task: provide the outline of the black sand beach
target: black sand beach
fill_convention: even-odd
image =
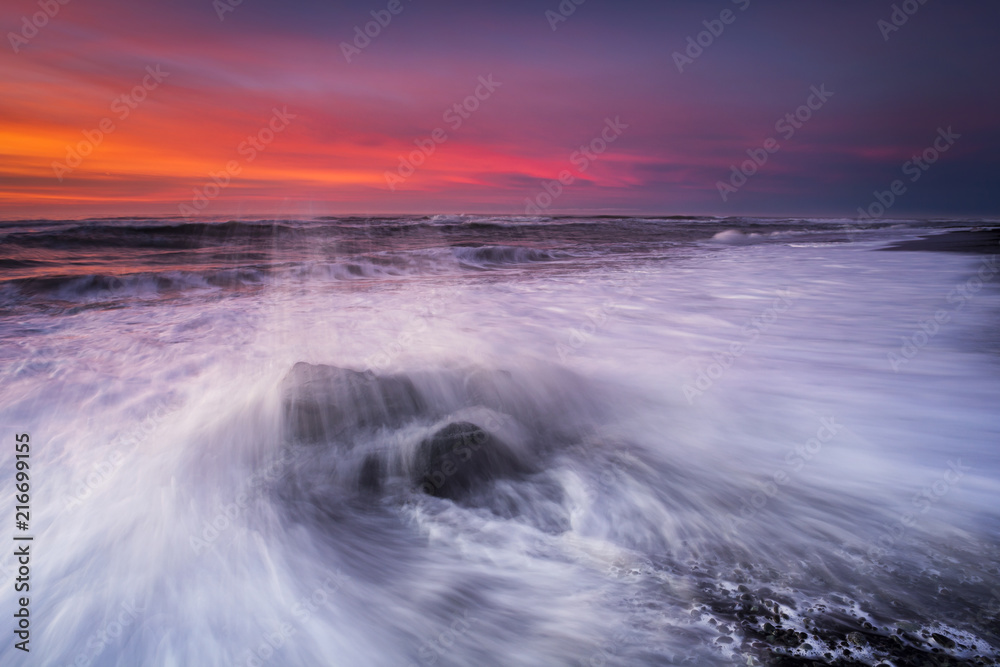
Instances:
[[[901,242],[879,250],[894,251],[902,250],[909,251],[923,251],[969,253],[974,254],[990,254],[995,253],[1000,245],[1000,228],[971,231],[956,231],[924,237],[919,239]]]

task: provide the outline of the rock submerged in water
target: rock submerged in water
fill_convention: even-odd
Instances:
[[[479,372],[445,382],[420,384],[422,391],[410,376],[402,375],[379,375],[333,366],[299,362],[286,374],[281,386],[285,436],[289,442],[300,444],[325,444],[352,449],[380,428],[397,429],[409,423],[435,421],[445,414],[477,407],[487,412],[503,404],[502,382],[510,382],[510,374]],[[435,431],[417,446],[409,465],[411,483],[424,493],[461,502],[469,500],[476,491],[498,479],[513,478],[535,470],[505,439],[471,421],[456,420]],[[363,496],[373,496],[382,493],[391,470],[396,469],[401,451],[387,456],[359,451],[354,483]]]
[[[370,454],[365,459],[362,465],[359,476],[359,488],[362,493],[370,495],[376,495],[382,491],[382,480],[385,473],[384,466],[380,458],[374,454]]]
[[[411,380],[404,376],[381,376],[328,365],[314,365],[300,362],[295,364],[283,380],[283,404],[287,433],[293,441],[307,443],[330,441],[347,431],[381,426],[396,427],[427,410],[424,401]]]
[[[421,491],[433,496],[455,500],[465,499],[478,488],[496,479],[512,477],[530,472],[529,467],[523,463],[509,446],[477,425],[469,422],[456,422],[443,427],[421,443],[418,448],[416,458],[417,483]]]

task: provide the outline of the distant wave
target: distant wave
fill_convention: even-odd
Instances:
[[[188,221],[176,218],[93,219],[74,221],[28,221],[0,223],[0,306],[43,300],[86,304],[191,292],[254,288],[266,282],[390,280],[411,276],[458,275],[464,272],[539,269],[573,260],[577,269],[643,257],[666,257],[673,249],[685,247],[735,247],[762,244],[804,244],[850,243],[863,231],[866,242],[898,237],[900,221],[867,221],[862,230],[856,221],[762,218],[555,216],[426,215],[370,218],[355,216],[304,219]],[[913,232],[956,224],[910,221],[903,226]]]
[[[267,224],[230,221],[222,223],[187,223],[139,225],[101,224],[82,224],[62,229],[39,232],[16,232],[5,234],[2,242],[26,247],[61,248],[92,247],[127,247],[188,248],[209,243],[223,243],[235,240],[251,241],[280,235],[289,236],[301,234],[302,230],[293,225],[273,223]]]
[[[541,262],[570,257],[569,254],[542,250],[528,247],[495,245],[493,246],[467,247],[454,247],[452,250],[455,256],[464,264],[471,264],[478,267],[495,266],[507,264],[516,264],[532,262]]]
[[[83,303],[124,299],[146,299],[195,290],[234,290],[260,286],[280,276],[302,281],[346,281],[366,279],[381,279],[414,275],[439,275],[470,270],[488,270],[521,264],[551,261],[571,257],[568,253],[513,246],[460,246],[449,248],[433,248],[349,256],[333,261],[296,262],[279,267],[264,265],[186,270],[149,271],[121,274],[57,274],[10,279],[0,283],[0,301],[36,299]],[[40,263],[28,261],[6,260],[8,266],[28,268]]]
[[[158,273],[147,272],[123,275],[105,275],[99,274],[50,276],[8,280],[0,288],[0,294],[13,299],[36,298],[51,300],[82,303],[133,298],[158,298],[173,292],[182,292],[199,289],[204,290],[230,289],[262,284],[268,275],[264,270],[241,268],[228,270],[197,272],[182,272],[174,271]]]

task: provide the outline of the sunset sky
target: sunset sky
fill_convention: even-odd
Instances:
[[[354,2],[224,0],[5,0],[0,9],[4,40],[0,57],[0,217],[9,218],[152,215],[180,215],[185,204],[205,216],[310,215],[455,212],[520,214],[562,172],[573,179],[543,209],[549,213],[855,216],[898,178],[907,186],[886,215],[997,215],[1000,90],[1000,2],[908,1],[913,13],[892,25],[893,3],[743,0],[636,2],[587,1],[551,0],[497,2],[409,0]],[[771,137],[780,148],[724,202],[718,186]],[[902,169],[950,127],[958,137],[914,182]],[[787,140],[775,125],[822,87],[832,93]],[[418,149],[416,142],[435,148],[410,175],[399,159]],[[356,30],[380,18],[376,37],[355,42]],[[720,25],[700,53],[687,40]],[[581,146],[607,147],[592,160],[571,157]],[[386,173],[407,176],[390,185]]]

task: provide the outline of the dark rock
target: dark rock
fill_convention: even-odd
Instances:
[[[374,455],[369,455],[365,459],[361,467],[359,478],[359,488],[363,493],[378,494],[382,488],[382,479],[384,474],[382,462],[378,456]]]
[[[456,500],[462,499],[481,486],[496,479],[511,477],[529,472],[528,466],[523,463],[507,445],[477,425],[467,422],[455,422],[441,429],[420,444],[416,458],[417,481],[422,491],[434,496]]]
[[[955,642],[947,637],[937,633],[933,633],[932,638],[939,644],[945,648],[951,649],[956,647]]]
[[[300,362],[295,365],[283,380],[283,405],[287,433],[293,441],[307,443],[329,441],[352,429],[375,428],[381,426],[396,427],[425,411],[426,407],[422,398],[411,380],[405,376],[380,376],[332,366],[307,364]]]

